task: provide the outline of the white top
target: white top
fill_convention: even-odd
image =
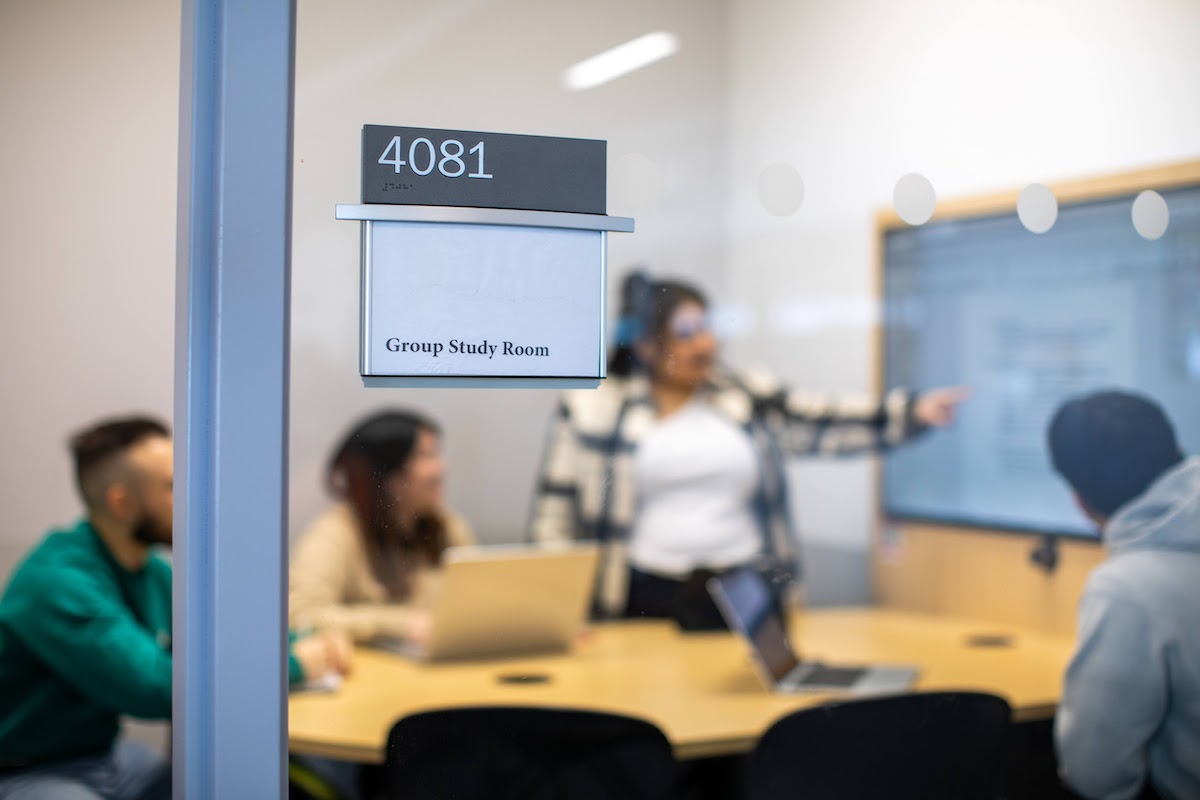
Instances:
[[[656,424],[642,439],[632,462],[638,502],[630,544],[630,562],[639,569],[669,577],[681,577],[699,567],[722,568],[749,562],[761,552],[761,540],[751,503],[760,480],[759,467],[749,435],[703,401],[694,401]]]

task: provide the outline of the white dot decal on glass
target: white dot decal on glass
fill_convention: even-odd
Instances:
[[[798,172],[790,165],[783,163],[774,163],[763,169],[758,178],[758,196],[763,208],[773,215],[783,217],[792,215],[799,209],[803,202],[805,190],[803,181]]]
[[[1132,205],[1132,222],[1139,235],[1148,240],[1154,241],[1162,237],[1168,228],[1169,220],[1169,209],[1165,200],[1158,192],[1147,190],[1138,194]]]
[[[933,215],[936,204],[936,197],[934,189],[930,181],[919,173],[911,173],[903,176],[896,183],[893,194],[894,208],[903,221],[910,225],[917,226],[925,224]]]
[[[1052,190],[1043,184],[1029,184],[1020,194],[1017,204],[1017,210],[1020,221],[1027,229],[1036,234],[1045,233],[1053,227],[1058,215],[1058,206],[1057,201]]]
[[[639,153],[629,153],[618,158],[612,166],[610,174],[610,201],[619,213],[629,213],[648,210],[658,205],[662,195],[662,174],[658,164],[648,157]]]

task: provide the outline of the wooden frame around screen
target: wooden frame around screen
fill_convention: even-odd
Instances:
[[[1035,535],[933,522],[887,521],[883,516],[881,463],[875,466],[876,503],[872,558],[875,599],[881,605],[911,610],[973,617],[1055,633],[1069,633],[1074,630],[1075,606],[1089,572],[1105,557],[1101,546],[1093,542],[1063,538],[1059,539],[1059,566],[1052,575],[1030,565],[1029,554],[1037,540]],[[1081,180],[1049,184],[1061,207],[1131,194],[1150,189],[1162,191],[1200,184],[1200,159]],[[1019,189],[986,195],[938,202],[931,222],[1015,213]],[[884,240],[887,233],[907,226],[893,209],[876,214],[874,245],[874,294],[883,303],[884,275]],[[885,333],[882,314],[874,333],[872,374],[876,391],[883,390]]]

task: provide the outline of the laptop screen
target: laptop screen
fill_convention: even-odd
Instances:
[[[800,663],[788,642],[785,628],[763,578],[753,569],[745,568],[729,572],[712,579],[710,589],[729,626],[743,635],[754,650],[756,658],[774,680],[778,681],[788,675]]]

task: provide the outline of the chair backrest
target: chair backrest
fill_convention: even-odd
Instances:
[[[1010,706],[1001,698],[987,694],[968,692],[906,694],[836,703],[796,712],[775,722],[761,738],[748,764],[749,796],[751,800],[874,798],[936,800],[943,797],[964,800],[1001,797],[1004,761],[1011,717]]]
[[[486,707],[438,710],[409,716],[396,723],[389,736],[385,772],[388,797],[409,800],[434,800],[438,798],[506,800],[534,800],[568,798],[575,800],[658,800],[669,797],[675,788],[677,768],[669,742],[659,728],[644,720],[612,714],[573,710],[520,707]]]

